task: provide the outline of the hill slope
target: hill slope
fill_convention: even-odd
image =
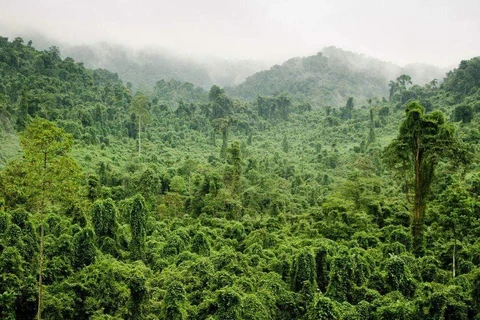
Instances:
[[[418,65],[410,65],[405,68],[362,55],[346,51],[333,47],[327,47],[316,55],[302,58],[293,58],[280,65],[276,65],[268,70],[259,72],[247,78],[245,82],[235,87],[226,89],[229,94],[246,99],[254,99],[258,95],[272,95],[278,92],[287,92],[297,98],[319,105],[344,105],[350,95],[364,102],[365,98],[380,97],[388,97],[388,81],[395,78],[404,73],[410,73],[415,83],[423,84],[435,78],[441,78],[445,71],[434,66]]]

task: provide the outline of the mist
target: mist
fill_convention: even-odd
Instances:
[[[94,1],[90,0],[76,1],[49,0],[43,1],[25,0],[21,1],[4,0],[0,12],[0,34],[13,37],[34,32],[71,46],[105,42],[124,45],[134,49],[157,48],[166,48],[174,53],[192,57],[213,57],[233,60],[240,59],[263,61],[273,64],[295,56],[311,55],[328,46],[334,46],[402,65],[421,62],[446,67],[457,65],[460,60],[480,55],[480,44],[477,40],[480,35],[480,6],[477,0],[445,1],[419,1],[411,0],[395,3],[377,0],[361,3],[353,0],[327,1],[300,0],[295,2],[267,0],[223,1],[218,0],[196,1],[140,1],[132,2],[121,0]]]

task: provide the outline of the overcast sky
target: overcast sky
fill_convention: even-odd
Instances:
[[[262,59],[276,61],[295,56],[313,55],[323,47],[332,45],[403,65],[412,62],[423,62],[443,66],[458,65],[459,61],[480,55],[480,0],[405,0],[401,1],[363,0],[300,0],[292,1],[270,0],[59,0],[0,0],[0,35],[15,35],[30,29],[70,44],[87,44],[104,40],[140,48],[147,46],[161,46],[186,54],[211,55],[228,58]]]

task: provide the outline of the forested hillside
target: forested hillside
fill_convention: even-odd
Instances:
[[[147,92],[135,92],[115,74],[105,70],[90,70],[70,58],[60,59],[58,47],[39,52],[19,38],[12,41],[0,39],[0,319],[33,319],[40,311],[43,319],[304,319],[476,319],[480,318],[480,171],[478,164],[480,129],[480,58],[463,61],[441,81],[432,81],[423,86],[415,85],[407,73],[387,80],[376,76],[376,70],[352,72],[347,66],[334,64],[324,55],[290,60],[281,66],[256,75],[235,90],[250,101],[234,98],[216,85],[207,91],[179,81],[159,81]]]
[[[410,65],[402,68],[392,63],[383,62],[379,60],[333,47],[327,47],[314,56],[290,59],[281,65],[276,65],[268,70],[259,72],[247,78],[245,82],[226,91],[230,94],[245,99],[254,99],[259,95],[271,95],[284,92],[291,94],[295,98],[322,106],[334,106],[343,104],[349,97],[353,97],[365,104],[367,99],[375,97],[388,97],[388,81],[394,79],[403,74],[409,74],[412,78],[414,83],[422,85],[434,79],[442,79],[445,71],[437,67],[425,65]]]
[[[256,60],[224,59],[217,57],[201,57],[189,55],[183,55],[171,50],[161,47],[144,48],[135,50],[128,46],[113,43],[103,42],[79,45],[72,45],[47,37],[43,34],[31,31],[22,33],[23,39],[32,39],[32,46],[39,50],[45,50],[54,45],[62,49],[60,53],[62,58],[70,57],[79,62],[83,62],[86,67],[93,69],[102,68],[118,74],[125,83],[131,83],[134,90],[150,90],[158,80],[168,81],[173,80],[183,82],[188,82],[208,90],[214,84],[222,86],[233,86],[241,83],[247,77],[270,66],[267,62]]]

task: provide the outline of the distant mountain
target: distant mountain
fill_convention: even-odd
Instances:
[[[270,66],[265,61],[251,60],[232,60],[209,57],[197,57],[181,55],[164,48],[150,48],[138,50],[131,49],[127,46],[102,42],[94,44],[74,45],[66,44],[33,31],[29,31],[19,35],[27,42],[33,40],[32,46],[39,50],[46,50],[52,46],[56,46],[60,48],[62,58],[70,57],[78,62],[82,62],[88,68],[94,69],[101,68],[117,73],[123,81],[132,83],[134,89],[152,90],[157,81],[163,80],[167,81],[174,80],[184,82],[188,82],[208,90],[214,84],[221,86],[233,86],[239,84],[249,76]],[[12,39],[18,35],[7,35]]]
[[[442,79],[445,74],[446,70],[434,66],[421,64],[413,64],[403,67],[359,54],[332,47],[327,47],[314,56],[290,59],[281,65],[276,65],[268,70],[259,72],[247,78],[245,82],[235,87],[227,88],[229,94],[246,99],[254,99],[259,95],[272,95],[279,92],[286,92],[299,99],[305,100],[318,105],[344,105],[350,95],[364,103],[366,98],[378,97],[388,97],[388,82],[402,74],[411,74],[414,83],[422,85],[435,78]]]

